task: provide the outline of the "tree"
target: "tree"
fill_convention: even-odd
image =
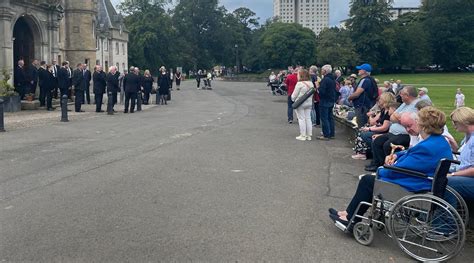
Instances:
[[[433,51],[433,57],[434,63],[449,69],[454,70],[458,67],[464,67],[474,63],[474,27],[472,22],[474,21],[474,1],[470,0],[432,0],[426,1],[422,7],[422,11],[426,13],[425,28],[429,33],[431,46]]]
[[[260,40],[261,50],[263,53],[264,64],[269,67],[278,67],[282,68],[291,65],[309,65],[314,63],[315,61],[316,37],[313,31],[298,24],[290,24],[278,22],[270,24],[263,34]]]
[[[351,0],[350,17],[347,22],[347,26],[351,33],[351,37],[353,42],[362,62],[367,62],[372,64],[375,66],[383,66],[394,53],[395,50],[393,44],[394,34],[393,30],[390,26],[390,15],[389,11],[390,1],[364,0]]]
[[[359,61],[359,57],[355,50],[355,47],[350,37],[350,34],[348,30],[335,27],[322,30],[317,38],[317,45],[316,50],[317,62],[319,65],[326,64],[331,64],[334,68],[340,68],[347,75],[347,69],[352,67]]]

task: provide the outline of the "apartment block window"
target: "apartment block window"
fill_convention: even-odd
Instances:
[[[119,53],[119,44],[120,43],[116,42],[116,55],[120,54]]]

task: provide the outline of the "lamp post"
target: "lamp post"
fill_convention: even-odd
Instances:
[[[236,73],[239,73],[240,68],[239,67],[238,49],[238,44],[235,44],[236,54]]]

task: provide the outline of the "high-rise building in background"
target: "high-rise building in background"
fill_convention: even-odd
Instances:
[[[287,23],[297,23],[301,25],[314,31],[318,35],[321,31],[323,29],[329,26],[329,0],[274,0],[274,17],[278,19],[279,21]]]

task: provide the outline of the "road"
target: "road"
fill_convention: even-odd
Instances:
[[[133,114],[99,115],[93,118],[79,119],[64,124],[54,120],[47,124],[14,130],[0,135],[0,262],[174,262],[195,261],[218,262],[238,261],[319,262],[412,262],[395,244],[379,231],[372,247],[363,247],[338,230],[327,217],[328,207],[344,208],[353,193],[365,163],[350,159],[351,147],[344,132],[338,129],[335,141],[297,142],[298,126],[286,124],[286,97],[271,96],[263,83],[237,83],[214,81],[214,91],[196,90],[193,82],[184,82],[182,91],[174,91],[170,105],[153,107]],[[465,262],[474,258],[474,248],[470,242],[455,262]]]

